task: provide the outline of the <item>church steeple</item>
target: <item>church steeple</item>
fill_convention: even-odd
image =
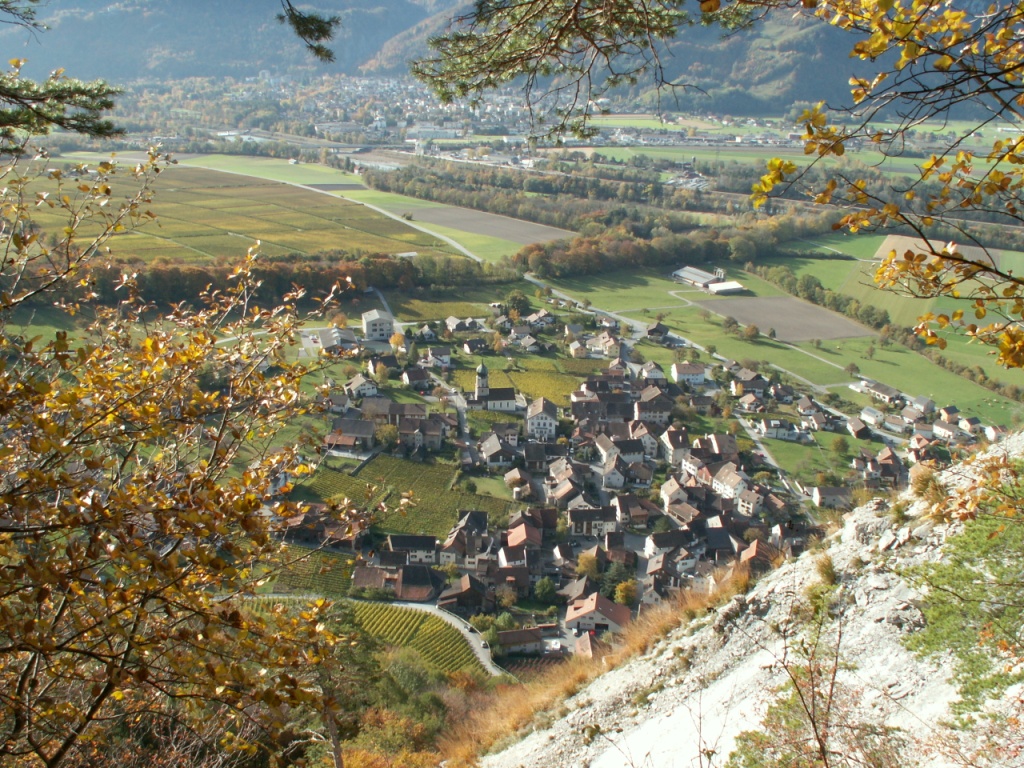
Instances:
[[[485,364],[481,363],[476,370],[475,395],[475,399],[480,400],[486,398],[489,393],[489,389],[488,370]]]

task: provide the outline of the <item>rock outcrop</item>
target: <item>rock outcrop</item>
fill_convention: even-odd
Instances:
[[[565,703],[566,714],[502,752],[483,758],[485,768],[550,768],[557,766],[685,768],[723,765],[742,731],[757,730],[767,709],[787,679],[785,665],[796,660],[798,638],[807,636],[810,595],[823,580],[822,559],[831,558],[838,609],[828,619],[823,649],[840,651],[839,683],[853,719],[898,729],[914,753],[908,765],[937,766],[965,764],[966,757],[980,753],[974,765],[1024,765],[1024,759],[1003,753],[986,757],[982,736],[952,730],[947,724],[957,692],[949,680],[952,658],[918,656],[906,649],[904,639],[922,627],[921,593],[900,575],[907,567],[941,558],[945,539],[956,531],[957,524],[936,523],[927,518],[925,504],[907,496],[905,515],[894,515],[889,502],[877,500],[846,514],[842,528],[812,550],[763,577],[747,594],[735,597],[712,614],[684,625],[661,640],[647,653],[602,676]],[[973,470],[968,464],[944,472],[941,478],[948,488],[969,483]],[[1024,435],[1016,435],[991,451],[1018,457],[1024,455]],[[1020,692],[1012,690],[993,707],[1006,709]]]

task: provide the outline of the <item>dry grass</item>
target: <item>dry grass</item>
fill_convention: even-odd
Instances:
[[[535,728],[542,728],[562,714],[556,711],[569,698],[598,676],[649,650],[656,642],[681,625],[706,614],[708,610],[747,590],[751,583],[749,571],[735,567],[731,573],[722,573],[717,587],[712,593],[691,591],[681,593],[677,600],[642,610],[641,615],[626,628],[610,651],[601,659],[572,658],[568,663],[556,666],[523,685],[499,687],[457,726],[449,731],[439,745],[443,756],[451,768],[459,768],[475,765],[478,757],[514,742]]]

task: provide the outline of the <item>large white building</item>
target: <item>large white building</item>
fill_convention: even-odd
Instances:
[[[362,314],[362,321],[363,335],[367,340],[382,341],[388,341],[394,333],[394,317],[389,313],[382,310],[374,309]]]

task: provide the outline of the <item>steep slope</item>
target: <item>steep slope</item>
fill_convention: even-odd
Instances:
[[[903,640],[923,626],[923,616],[917,605],[922,595],[900,576],[901,569],[941,558],[943,544],[956,526],[936,525],[922,518],[894,527],[886,502],[878,501],[853,511],[821,552],[809,552],[763,578],[747,595],[735,598],[715,614],[670,634],[647,654],[601,677],[566,703],[564,716],[504,751],[482,760],[486,768],[531,768],[535,766],[588,766],[592,768],[722,766],[741,732],[759,729],[765,712],[801,656],[799,649],[814,621],[807,616],[808,596],[821,581],[819,560],[827,553],[835,567],[838,594],[849,606],[828,620],[823,642],[818,648],[820,661],[837,649],[839,659],[837,707],[844,707],[848,721],[898,729],[901,765],[1024,765],[1020,752],[996,751],[977,733],[964,734],[943,725],[958,694],[949,681],[950,658],[921,658],[906,650]],[[942,479],[950,487],[968,482],[972,470],[961,467],[945,472]],[[1016,435],[997,449],[1019,458],[1024,454],[1024,436]],[[1014,689],[992,706],[1006,713],[1021,692]],[[925,512],[919,502],[909,509],[912,516]]]

